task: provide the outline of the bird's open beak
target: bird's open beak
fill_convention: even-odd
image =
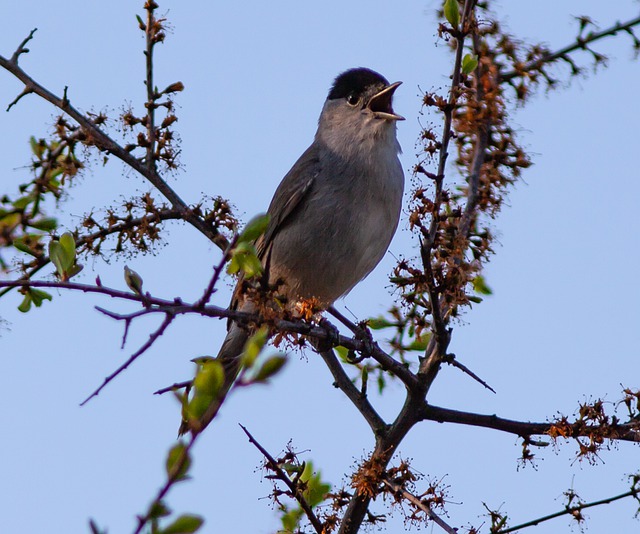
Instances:
[[[369,101],[367,108],[371,110],[376,118],[398,121],[399,120],[405,120],[405,118],[397,114],[393,111],[391,103],[394,92],[400,86],[402,82],[395,82],[386,87],[381,91],[373,96]]]

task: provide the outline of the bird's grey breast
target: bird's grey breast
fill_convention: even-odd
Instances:
[[[384,254],[395,232],[400,214],[404,180],[401,166],[397,156],[399,148],[394,134],[390,139],[374,143],[369,147],[349,147],[349,153],[342,153],[316,141],[294,166],[281,185],[279,191],[291,190],[291,194],[303,184],[309,184],[304,197],[300,198],[286,220],[282,220],[272,240],[269,260],[271,281],[280,278],[285,282],[285,292],[292,298],[316,298],[324,305],[328,305],[349,291],[376,266]],[[362,149],[351,152],[351,148]]]

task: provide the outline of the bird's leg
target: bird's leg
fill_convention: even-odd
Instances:
[[[318,325],[326,330],[327,336],[324,340],[318,340],[315,345],[317,350],[320,352],[324,351],[329,350],[338,345],[339,345],[340,335],[338,328],[325,318],[321,317],[318,322]]]

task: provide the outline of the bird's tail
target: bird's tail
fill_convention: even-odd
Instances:
[[[234,383],[240,372],[243,350],[251,332],[239,326],[235,322],[231,322],[229,329],[218,354],[216,360],[221,363],[224,374],[224,378],[222,384],[217,390],[215,399],[210,403],[205,411],[197,421],[183,420],[178,434],[183,434],[189,431],[198,432],[202,431],[216,416],[229,391]]]

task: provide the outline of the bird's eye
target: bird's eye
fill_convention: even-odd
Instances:
[[[359,103],[359,99],[358,95],[354,93],[350,93],[347,97],[347,101],[349,105],[354,106]]]

